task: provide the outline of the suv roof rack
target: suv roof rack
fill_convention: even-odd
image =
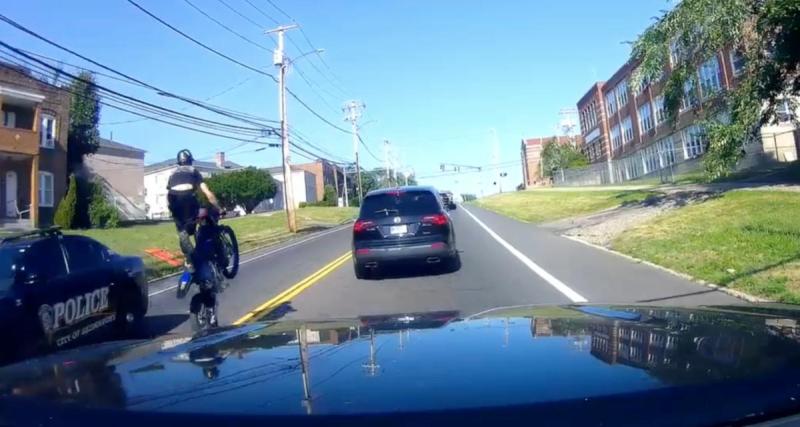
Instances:
[[[62,234],[60,227],[55,226],[47,228],[34,230],[28,232],[24,232],[16,234],[0,239],[0,243],[4,243],[14,241],[21,240],[25,238],[38,237],[44,237],[61,236]]]

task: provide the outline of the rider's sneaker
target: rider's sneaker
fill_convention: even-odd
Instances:
[[[218,325],[216,310],[214,310],[210,316],[209,319],[209,325],[213,327],[217,327]]]
[[[180,278],[177,290],[177,298],[184,298],[188,292],[190,285],[191,287],[192,276],[191,272],[185,270],[182,274]]]

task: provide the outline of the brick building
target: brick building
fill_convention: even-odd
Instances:
[[[630,61],[621,66],[608,80],[594,83],[577,104],[580,119],[581,133],[585,142],[583,149],[595,167],[591,170],[597,179],[582,180],[582,184],[619,182],[642,177],[672,166],[685,163],[702,156],[706,149],[707,139],[703,128],[697,123],[707,115],[700,101],[719,99],[719,93],[734,88],[744,67],[743,59],[734,50],[724,49],[697,67],[697,85],[686,84],[685,93],[675,127],[668,123],[662,91],[666,78],[650,82],[644,82],[638,87],[632,87],[631,76],[638,63]],[[797,113],[791,110],[788,102],[779,107],[775,123],[761,129],[762,144],[748,144],[746,152],[777,161],[791,161],[797,159],[796,131],[790,120]],[[671,67],[667,66],[663,74],[664,78],[669,75]]]
[[[67,141],[70,101],[69,93],[36,78],[26,68],[0,63],[0,104],[2,112],[2,126],[0,130],[0,197],[3,207],[0,224],[23,227],[33,227],[52,224],[55,208],[66,192],[67,164]]]
[[[572,138],[565,136],[551,136],[547,137],[528,138],[521,141],[521,158],[523,182],[526,188],[531,186],[544,185],[549,181],[544,179],[541,172],[541,152],[545,144],[550,141],[556,140],[562,144],[572,143],[582,147],[583,141],[582,137],[578,136]]]
[[[342,169],[329,161],[324,159],[319,159],[310,163],[298,164],[292,165],[292,168],[305,170],[315,176],[316,196],[316,201],[322,201],[324,197],[324,189],[327,184],[335,188],[338,194],[343,194],[343,183],[344,179]]]

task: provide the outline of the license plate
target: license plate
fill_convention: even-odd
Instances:
[[[406,234],[407,232],[407,225],[403,224],[405,225],[394,225],[390,226],[390,234],[395,235]]]

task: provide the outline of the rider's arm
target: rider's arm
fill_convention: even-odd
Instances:
[[[201,182],[203,183],[200,183],[200,188],[202,192],[203,192],[210,203],[218,209],[220,209],[220,207],[217,199],[213,192],[210,190],[205,182]]]

